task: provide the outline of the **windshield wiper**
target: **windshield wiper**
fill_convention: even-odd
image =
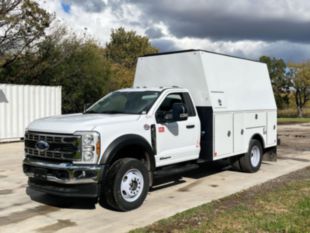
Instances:
[[[128,112],[116,111],[108,111],[98,112],[90,110],[91,111],[84,112],[84,114],[133,114],[137,115],[141,113],[132,113]]]
[[[102,112],[99,113],[103,114],[123,114],[136,115],[140,115],[140,113],[136,112],[129,112],[115,111],[106,111]]]
[[[91,111],[87,111],[83,113],[86,114],[93,114],[91,113],[97,114],[101,114],[95,111],[89,110]]]
[[[119,111],[106,111],[102,112],[99,113],[103,114],[127,114],[127,113]]]

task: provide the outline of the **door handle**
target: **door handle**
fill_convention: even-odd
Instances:
[[[187,125],[186,128],[191,129],[195,127],[195,125]]]

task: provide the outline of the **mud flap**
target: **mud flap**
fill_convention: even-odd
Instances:
[[[263,161],[277,161],[277,147],[275,146],[276,147],[267,148],[264,150]]]

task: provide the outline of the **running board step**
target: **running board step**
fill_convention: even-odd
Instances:
[[[210,162],[210,160],[204,159],[198,159],[197,162],[198,164]]]
[[[158,177],[165,176],[169,176],[181,173],[187,172],[191,170],[193,170],[199,168],[199,165],[197,164],[187,164],[189,165],[185,165],[181,166],[182,165],[176,166],[171,166],[163,168],[154,172],[154,176]]]

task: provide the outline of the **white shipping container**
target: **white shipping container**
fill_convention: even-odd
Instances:
[[[61,86],[46,86],[24,85],[4,84],[0,84],[0,142],[20,140],[24,135],[25,129],[30,122],[36,119],[61,114]]]

